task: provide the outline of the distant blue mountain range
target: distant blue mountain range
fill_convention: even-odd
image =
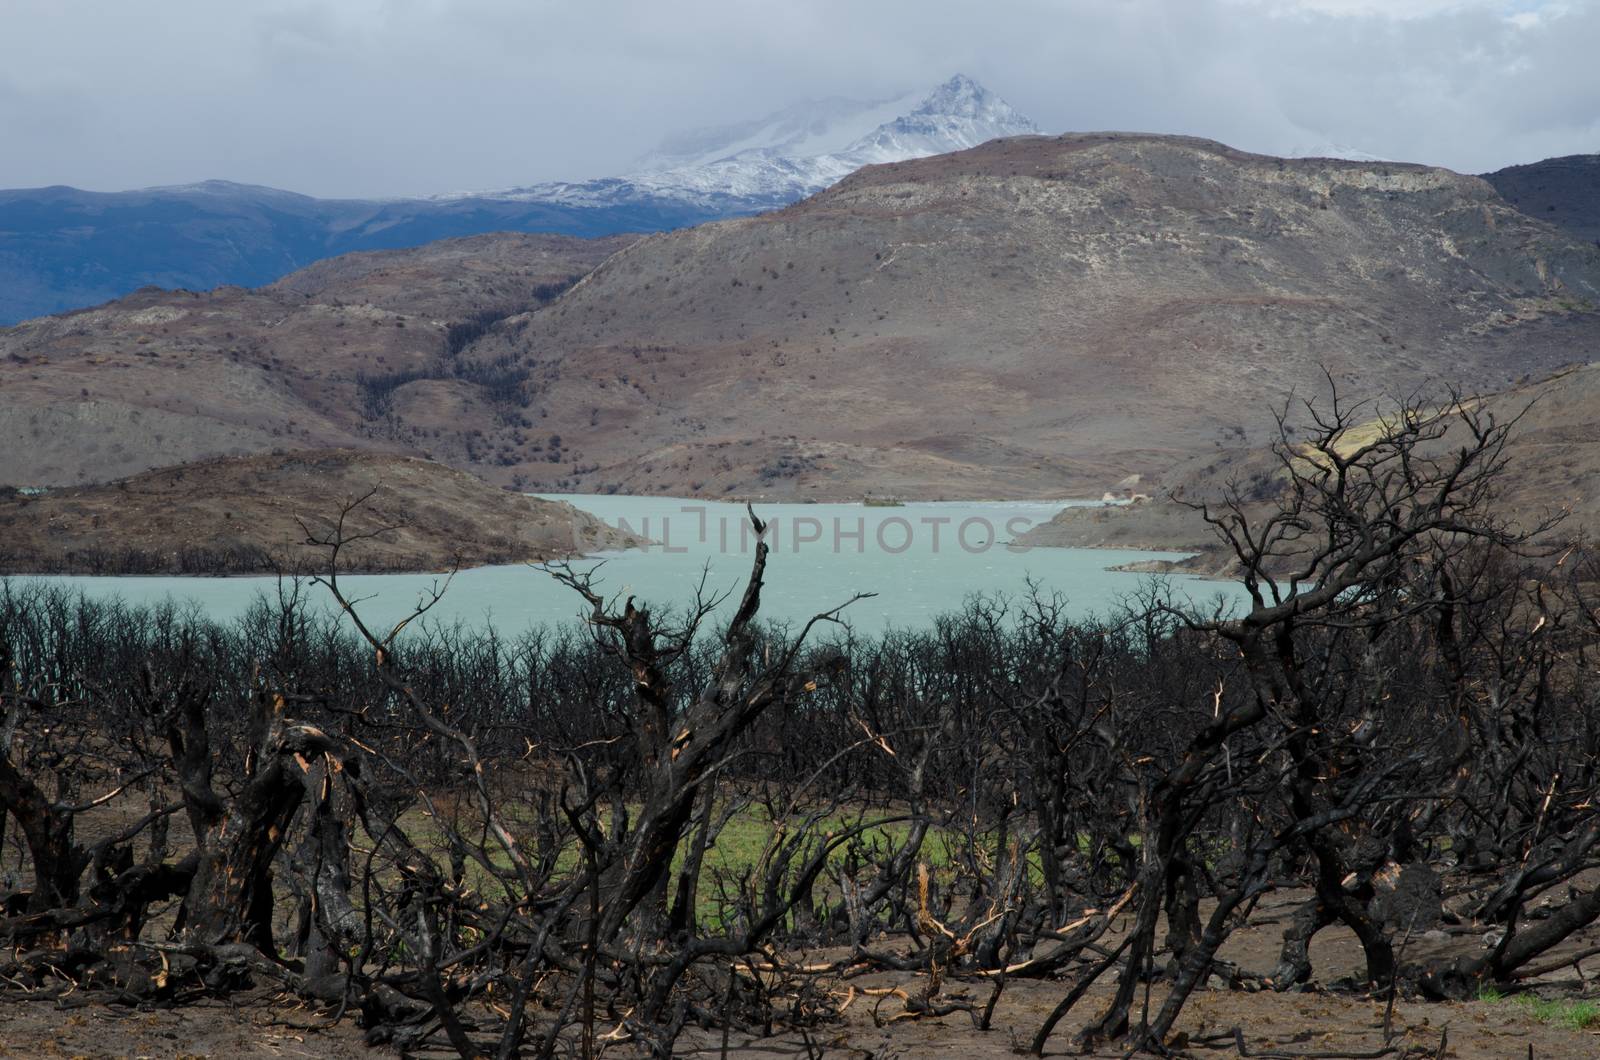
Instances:
[[[577,183],[560,182],[479,193],[393,201],[325,200],[264,187],[220,181],[115,193],[96,193],[65,187],[0,191],[0,325],[104,302],[146,285],[190,289],[261,285],[321,259],[348,252],[409,247],[440,239],[498,231],[540,232],[591,237],[627,232],[659,231],[776,208],[820,190],[863,165],[913,158],[971,147],[995,137],[1038,132],[1032,123],[974,81],[957,74],[927,94],[872,101],[825,99],[796,105],[751,122],[677,135],[647,156],[627,175]]]
[[[0,324],[96,304],[148,285],[203,290],[226,284],[256,287],[318,260],[347,252],[413,246],[443,238],[495,231],[545,232],[586,236],[675,228],[753,210],[736,203],[713,205],[666,200],[591,206],[481,198],[385,202],[317,199],[267,188],[213,181],[189,186],[116,193],[92,193],[64,187],[0,191]]]

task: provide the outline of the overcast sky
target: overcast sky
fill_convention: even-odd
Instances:
[[[1327,143],[1474,172],[1554,155],[1600,151],[1600,0],[669,0],[0,0],[0,188],[64,183],[103,191],[220,177],[323,195],[399,195],[497,187],[617,173],[669,132],[754,117],[801,99],[834,95],[876,99],[930,86],[958,71],[972,75],[1049,131],[1116,129],[1197,134],[1268,153]]]

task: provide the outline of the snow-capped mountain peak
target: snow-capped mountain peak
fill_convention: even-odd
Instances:
[[[1032,123],[1020,115],[1003,100],[964,74],[956,74],[933,90],[911,114],[916,115],[946,115],[1004,123],[1017,122],[1032,127]]]
[[[670,138],[641,160],[637,171],[620,177],[576,183],[557,182],[484,194],[489,198],[550,202],[570,206],[601,206],[673,204],[717,211],[722,214],[747,213],[783,206],[827,187],[865,165],[898,161],[969,148],[998,137],[1038,133],[1037,127],[1008,103],[967,76],[957,74],[928,93],[868,102],[835,98],[796,104],[754,121],[694,131]]]
[[[908,114],[886,123],[844,152],[858,159],[858,164],[894,161],[969,148],[998,137],[1039,133],[1037,127],[1003,100],[964,75],[957,74],[939,86]]]

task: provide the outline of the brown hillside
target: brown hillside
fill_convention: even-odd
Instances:
[[[66,488],[35,496],[8,491],[0,497],[0,572],[209,573],[316,569],[326,564],[327,550],[306,546],[306,528],[322,536],[351,501],[372,494],[347,518],[346,530],[355,535],[392,527],[373,539],[357,542],[341,555],[342,569],[373,571],[422,570],[529,561],[634,544],[636,539],[567,504],[531,498],[492,487],[469,474],[420,459],[346,450],[320,450],[235,458],[221,458],[149,472],[105,485]]]
[[[514,300],[479,287],[433,304],[435,287],[477,267],[476,285],[491,285],[501,266],[481,253],[446,261],[437,247],[410,253],[441,264],[409,277],[399,257],[380,275],[356,256],[314,268],[259,292],[137,296],[98,310],[0,331],[0,482],[44,484],[88,480],[210,452],[245,452],[289,444],[382,446],[417,452],[520,487],[818,498],[880,493],[911,497],[1095,495],[1132,472],[1154,478],[1194,455],[1264,443],[1272,425],[1266,410],[1292,389],[1318,388],[1324,364],[1349,393],[1402,393],[1434,380],[1485,391],[1593,358],[1600,339],[1600,250],[1507,205],[1484,180],[1424,166],[1251,156],[1209,141],[1128,133],[1000,140],[967,152],[866,169],[788,210],[644,238],[615,254],[559,298],[494,322]],[[569,275],[621,244],[563,240],[512,286],[531,295],[538,276]]]
[[[260,290],[265,293],[299,296],[303,301],[365,304],[446,321],[474,312],[519,312],[565,288],[611,254],[639,238],[631,235],[591,240],[571,237],[512,233],[496,233],[438,241],[415,248],[347,254],[319,261]]]
[[[1482,398],[1478,405],[1501,422],[1517,420],[1506,446],[1508,467],[1498,486],[1497,512],[1512,525],[1530,531],[1560,512],[1565,517],[1545,539],[1552,541],[1593,540],[1600,531],[1600,364],[1589,364]],[[1023,535],[1021,542],[1035,546],[1138,548],[1197,551],[1202,555],[1182,566],[1215,571],[1227,568],[1227,558],[1217,551],[1217,539],[1197,513],[1172,499],[1173,492],[1195,501],[1217,499],[1231,483],[1239,483],[1247,495],[1257,495],[1264,509],[1282,472],[1276,458],[1264,448],[1230,450],[1188,460],[1150,488],[1151,500],[1125,507],[1064,509],[1055,518]],[[1448,433],[1439,443],[1448,447],[1462,440]]]
[[[218,455],[255,453],[293,447],[348,446],[416,451],[415,440],[430,429],[423,419],[411,441],[398,439],[368,408],[375,403],[362,379],[431,370],[451,346],[472,337],[485,319],[538,305],[632,239],[581,240],[566,237],[503,234],[444,241],[416,249],[355,254],[325,261],[256,291],[228,287],[205,293],[145,290],[94,309],[30,321],[0,332],[0,485],[55,485],[103,481],[156,467]]]
[[[534,404],[582,460],[562,472],[581,489],[613,485],[632,491],[848,496],[875,489],[903,496],[1091,496],[1130,473],[1158,474],[1194,453],[1266,440],[1270,405],[1292,389],[1317,387],[1325,364],[1342,384],[1364,393],[1404,392],[1433,379],[1486,390],[1592,356],[1600,339],[1600,251],[1507,206],[1482,179],[1419,166],[1262,158],[1196,139],[1111,134],[997,141],[968,152],[863,170],[822,194],[781,212],[645,238],[612,258],[554,304],[485,335],[465,356],[528,367]],[[539,477],[536,461],[508,469]]]

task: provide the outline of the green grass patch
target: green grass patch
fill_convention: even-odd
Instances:
[[[1566,998],[1546,998],[1530,993],[1507,995],[1492,985],[1484,983],[1478,990],[1477,1000],[1488,1003],[1509,1002],[1525,1010],[1540,1022],[1573,1030],[1581,1031],[1600,1026],[1600,1001]]]
[[[696,903],[697,915],[704,924],[715,924],[730,914],[723,894],[745,873],[758,869],[780,830],[764,807],[752,805],[731,817],[706,851],[701,870]],[[442,858],[447,846],[444,828],[419,806],[403,814],[400,824],[416,844]],[[881,853],[906,842],[913,822],[901,820],[871,825],[854,842]],[[503,820],[530,857],[534,856],[534,821],[521,819],[532,814],[532,808],[508,802],[497,808]],[[950,875],[947,837],[937,829],[930,829],[917,858],[928,864],[937,878]],[[842,812],[817,822],[810,831],[814,841],[857,825],[861,818],[858,814]],[[469,859],[465,868],[465,882],[476,890],[494,893],[499,885],[481,864]],[[575,840],[569,840],[554,861],[558,876],[581,871],[581,852]],[[457,826],[474,842],[482,837],[475,810],[467,808]],[[491,839],[483,844],[496,869],[510,869],[510,857]],[[676,875],[694,840],[691,830],[679,845],[671,870]],[[827,872],[817,883],[816,895],[823,900],[830,899],[835,888]],[[850,853],[843,843],[829,857],[830,866],[842,865]],[[785,830],[801,827],[805,817],[799,814],[782,823]],[[609,813],[601,813],[601,827],[610,826]],[[636,814],[639,807],[630,805],[630,814]],[[893,817],[892,811],[877,816]]]
[[[1514,1001],[1531,1012],[1534,1017],[1542,1022],[1575,1030],[1584,1030],[1600,1024],[1600,1003],[1590,1000],[1566,999],[1549,999],[1530,994],[1517,995]]]

